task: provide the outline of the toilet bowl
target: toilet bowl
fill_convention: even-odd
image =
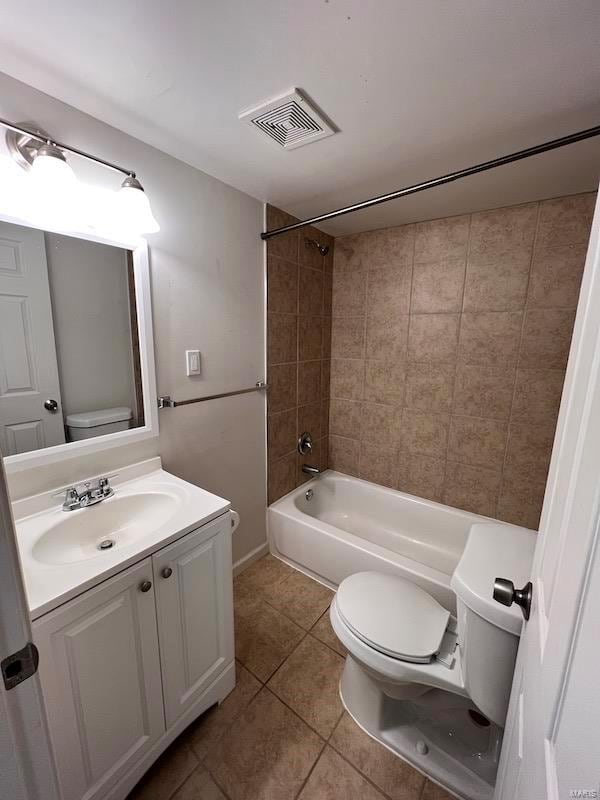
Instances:
[[[457,618],[421,588],[401,577],[375,572],[354,573],[341,583],[329,611],[332,628],[348,652],[340,689],[342,701],[354,720],[376,739],[453,792],[472,800],[488,800],[492,797],[503,729],[506,717],[522,619],[519,609],[499,605],[491,599],[495,577],[505,575],[517,583],[528,580],[535,539],[534,533],[523,528],[499,526],[493,523],[473,525],[463,554],[450,583],[457,600]]]

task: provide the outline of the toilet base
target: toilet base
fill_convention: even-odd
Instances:
[[[340,693],[343,704],[356,723],[373,738],[450,792],[467,800],[492,800],[502,738],[503,730],[493,723],[486,727],[479,725],[469,714],[469,710],[478,711],[469,699],[438,689],[432,689],[417,697],[406,699],[394,699],[383,692],[375,679],[362,668],[352,657],[348,655],[340,684]]]

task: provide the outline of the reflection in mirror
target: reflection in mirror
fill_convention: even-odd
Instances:
[[[117,247],[15,225],[0,221],[0,452],[6,456],[117,432],[144,425],[135,290],[131,252]]]

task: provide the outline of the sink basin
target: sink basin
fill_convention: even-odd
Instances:
[[[32,557],[41,563],[57,565],[73,563],[95,558],[102,558],[106,554],[129,545],[165,524],[177,512],[179,504],[176,497],[165,492],[151,491],[147,492],[116,496],[88,508],[70,512],[61,512],[62,518],[46,530],[34,544],[32,550]]]

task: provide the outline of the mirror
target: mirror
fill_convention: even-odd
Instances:
[[[132,251],[117,246],[0,221],[0,452],[7,457],[145,426],[135,281]]]

